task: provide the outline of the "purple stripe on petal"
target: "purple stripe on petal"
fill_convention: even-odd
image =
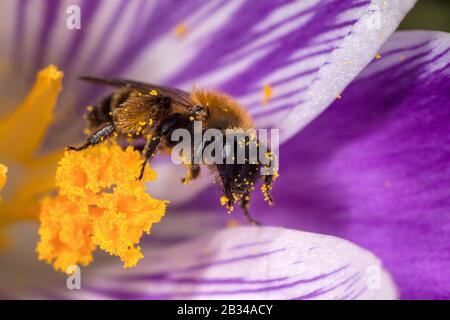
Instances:
[[[255,210],[262,213],[261,220],[266,223],[299,228],[316,232],[330,233],[353,241],[377,253],[394,276],[404,298],[417,298],[426,299],[450,297],[449,279],[450,257],[450,217],[448,213],[450,209],[449,151],[450,139],[448,120],[450,116],[450,38],[448,34],[425,32],[402,32],[394,35],[381,52],[381,59],[375,60],[343,94],[341,99],[300,133],[294,140],[281,149],[281,175],[274,188],[275,208],[271,210],[258,205]]]
[[[295,297],[294,300],[304,300],[313,299],[318,297],[324,294],[334,290],[350,282],[355,279],[359,279],[357,278],[361,276],[359,274],[355,274],[353,275],[341,282],[335,285],[329,287],[323,288],[318,289],[314,291],[301,296]]]
[[[24,34],[26,19],[25,19],[28,2],[28,0],[18,0],[17,5],[16,18],[14,32],[14,37],[13,41],[14,45],[13,55],[10,60],[14,62],[14,69],[20,72],[21,68],[21,58],[23,55],[24,38]]]
[[[213,291],[186,292],[182,293],[172,293],[159,296],[165,299],[193,298],[196,296],[207,296],[211,297],[216,296],[226,296],[232,299],[234,295],[251,294],[259,294],[270,291],[275,291],[293,288],[298,285],[314,282],[324,279],[337,273],[346,267],[342,267],[327,274],[322,274],[314,278],[297,280],[293,282],[280,285],[268,286],[252,289],[226,290],[221,291],[217,290]],[[209,284],[231,284],[235,285],[250,284],[265,284],[280,280],[276,279],[272,279],[268,281],[231,281],[209,281],[209,279],[200,279],[188,281],[178,281],[178,279],[164,279],[166,280],[178,284],[182,282],[200,285]],[[293,299],[310,299],[331,291],[349,282],[359,276],[356,274],[336,285],[329,288],[323,288],[307,294],[302,297],[296,297]],[[122,292],[113,290],[107,291],[102,290],[101,288],[88,286],[84,289],[102,292],[110,298],[115,298],[123,293]],[[129,298],[134,299],[133,294],[137,297],[142,297],[142,294],[138,292],[134,293],[128,291]],[[148,296],[157,297],[159,294],[150,292]],[[155,280],[150,278],[143,278],[144,281]],[[285,280],[287,278],[281,278],[281,280]],[[157,281],[161,281],[161,279],[156,279]]]
[[[235,246],[230,249],[233,250],[234,250],[246,248],[256,246],[258,246],[270,243],[270,241],[264,241],[260,242],[253,242],[240,244]]]
[[[261,284],[265,284],[273,282],[278,282],[283,281],[287,279],[286,277],[275,278],[273,279],[249,280],[241,278],[230,278],[214,279],[208,278],[208,279],[180,277],[174,277],[169,274],[144,275],[134,276],[124,276],[123,279],[110,279],[113,281],[119,280],[132,281],[149,281],[168,282],[179,283],[202,284]]]
[[[64,11],[55,16],[56,9],[49,11],[37,36],[41,41],[32,55],[38,64],[57,63],[66,73],[65,84],[71,94],[62,94],[61,104],[67,119],[62,117],[49,135],[48,145],[67,144],[57,140],[63,135],[52,134],[57,130],[62,130],[81,133],[83,121],[72,122],[74,106],[81,113],[85,105],[95,103],[105,91],[93,86],[82,85],[74,80],[79,74],[92,73],[102,76],[129,77],[144,81],[188,87],[194,82],[201,86],[208,86],[226,91],[242,101],[244,105],[256,103],[249,98],[261,93],[264,83],[273,84],[275,93],[293,92],[296,88],[307,87],[299,96],[286,101],[282,106],[267,104],[266,109],[280,114],[272,119],[283,117],[289,122],[278,123],[270,122],[270,116],[258,116],[257,123],[282,128],[281,141],[286,140],[329,105],[332,101],[369,61],[384,40],[378,33],[368,27],[368,21],[379,10],[381,27],[385,37],[391,33],[412,5],[415,0],[392,0],[386,10],[375,0],[315,0],[307,2],[295,1],[219,1],[212,3],[197,0],[183,2],[167,1],[139,1],[133,18],[125,24],[114,24],[114,20],[125,21],[119,13],[125,5],[122,1],[81,1],[82,29],[71,32],[55,32],[55,20],[61,21]],[[188,26],[185,37],[176,38],[174,31],[176,26],[184,23]],[[89,31],[92,26],[101,27],[96,21],[103,21],[105,29],[103,35]],[[350,71],[342,65],[342,56],[355,61]],[[100,48],[107,48],[111,43],[124,45],[112,45],[105,58]],[[55,60],[54,51],[58,52],[57,61],[41,58],[43,53]],[[59,48],[44,48],[48,42]],[[250,111],[257,116],[259,108],[255,107]],[[64,42],[53,37],[64,36]],[[304,76],[309,69],[317,71]],[[309,51],[316,46],[317,53]],[[316,99],[316,93],[321,93],[320,99]],[[359,48],[357,43],[365,45]]]
[[[127,1],[123,0],[116,8],[114,12],[106,26],[104,32],[100,38],[102,40],[97,43],[96,48],[92,51],[91,56],[94,57],[98,57],[102,56],[105,46],[109,41],[113,41],[113,37],[115,30],[119,24],[118,23],[123,15],[127,5]],[[88,62],[86,68],[89,70],[95,69],[95,64],[96,66],[97,60],[93,59]]]
[[[231,264],[235,263],[236,262],[248,260],[252,260],[256,258],[266,257],[275,253],[281,252],[285,250],[285,248],[280,248],[282,249],[273,250],[273,251],[250,254],[242,256],[235,257],[228,259],[220,260],[216,260],[204,263],[197,264],[181,270],[169,270],[169,272],[173,271],[175,272],[180,271],[185,272],[194,271],[211,268],[222,265]]]
[[[42,21],[41,29],[38,34],[39,35],[39,39],[37,43],[37,48],[35,53],[34,60],[35,72],[45,67],[43,63],[44,57],[47,50],[49,50],[48,45],[51,33],[52,28],[54,27],[57,20],[57,15],[60,11],[61,7],[61,1],[51,2],[47,1],[45,4],[45,10],[44,17]],[[29,76],[34,78],[34,73]]]
[[[174,26],[183,21],[185,17],[202,5],[202,1],[193,1],[180,3],[172,1],[164,1],[157,4],[150,16],[144,19],[140,16],[141,11],[136,11],[136,21],[141,24],[137,26],[132,25],[129,30],[130,42],[127,43],[111,63],[109,68],[103,71],[105,75],[117,75],[122,73],[145,48],[153,42],[157,38],[163,34],[171,30]]]
[[[134,299],[202,299],[208,298],[221,299],[292,299],[302,297],[310,299],[335,298],[343,298],[357,294],[359,298],[395,298],[396,293],[392,283],[381,267],[377,258],[368,252],[346,241],[331,237],[279,228],[263,227],[236,227],[209,234],[190,241],[169,247],[144,249],[145,259],[134,269],[123,269],[118,265],[105,265],[83,271],[83,290],[77,292],[59,289],[50,285],[43,287],[44,297],[55,297],[77,299],[81,298]],[[382,278],[378,288],[367,288],[371,274],[366,270],[376,267]],[[198,253],[206,251],[212,253],[204,258],[209,262],[202,268],[195,267],[204,263],[198,261]],[[252,239],[252,246],[248,246],[248,239]],[[266,255],[256,255],[260,253],[271,253]],[[241,259],[243,254],[249,259]],[[232,249],[241,246],[239,250]],[[360,291],[364,286],[366,291]],[[302,260],[301,264],[294,263]]]
[[[79,52],[82,48],[84,42],[88,35],[90,25],[92,24],[92,20],[95,19],[96,13],[101,3],[100,1],[94,1],[84,0],[81,5],[80,9],[82,13],[82,28],[83,32],[76,32],[72,39],[67,48],[64,56],[60,64],[60,68],[66,72],[71,72],[70,68]]]
[[[449,153],[450,135],[448,121],[450,117],[450,39],[448,34],[428,32],[401,32],[394,35],[380,52],[381,58],[374,61],[329,109],[280,150],[280,177],[274,187],[275,208],[267,208],[259,196],[255,197],[252,209],[253,215],[264,223],[336,235],[356,242],[378,254],[399,283],[402,297],[428,299],[449,297],[450,241],[450,188]],[[212,188],[187,205],[191,208],[217,210],[216,202],[206,203],[204,199],[219,197]]]

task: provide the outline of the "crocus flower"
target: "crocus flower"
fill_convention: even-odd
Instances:
[[[393,33],[415,1],[341,0],[279,1],[191,1],[4,1],[0,4],[2,19],[0,55],[4,68],[0,73],[1,129],[10,134],[10,141],[0,134],[0,188],[4,183],[1,214],[7,226],[9,246],[1,254],[0,294],[5,297],[40,298],[124,298],[339,299],[449,298],[450,171],[448,165],[450,100],[449,61],[450,35],[437,32],[413,31]],[[75,78],[81,74],[122,77],[185,88],[195,85],[224,90],[245,105],[260,127],[281,129],[280,176],[274,187],[275,208],[266,208],[261,198],[253,199],[252,212],[265,226],[257,227],[245,226],[236,213],[228,217],[218,203],[219,195],[206,178],[187,186],[179,184],[180,173],[166,159],[157,159],[152,166],[159,177],[149,185],[149,193],[156,198],[172,200],[161,223],[152,227],[152,235],[141,244],[144,257],[134,269],[125,269],[114,259],[99,253],[91,266],[81,271],[81,290],[68,290],[64,276],[36,259],[37,223],[13,223],[19,219],[36,217],[36,197],[49,190],[63,146],[79,141],[84,124],[81,118],[84,107],[102,96],[104,89],[80,84]],[[42,73],[22,106],[13,109],[26,94],[37,71],[52,63],[64,72],[64,84],[52,119],[52,115],[63,74],[51,67]],[[65,20],[80,7],[81,29],[67,29]],[[51,119],[54,123],[43,139]]]

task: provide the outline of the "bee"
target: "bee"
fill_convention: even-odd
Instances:
[[[82,145],[76,147],[72,146],[66,147],[70,150],[79,151],[98,144],[114,135],[128,137],[130,141],[145,140],[145,147],[140,149],[143,159],[141,170],[138,179],[142,179],[146,165],[150,162],[159,150],[170,150],[177,144],[171,138],[173,132],[178,129],[184,129],[193,134],[194,121],[201,121],[203,131],[212,128],[224,133],[228,129],[236,129],[249,130],[255,127],[251,117],[239,103],[226,94],[208,90],[195,90],[188,92],[175,88],[122,79],[104,78],[85,76],[79,79],[95,84],[101,84],[116,87],[115,91],[103,98],[98,104],[88,107],[86,117],[89,122],[90,134]],[[250,215],[249,208],[250,196],[258,180],[262,180],[262,190],[265,200],[273,206],[273,200],[271,195],[272,185],[277,175],[277,168],[273,166],[274,156],[268,156],[269,161],[261,162],[251,162],[246,152],[244,161],[239,162],[235,159],[207,165],[213,175],[215,181],[223,193],[220,202],[227,207],[229,212],[233,210],[235,202],[239,204],[249,222],[253,224],[261,224]],[[197,178],[200,174],[201,165],[190,159],[187,175],[181,181],[186,183]],[[191,157],[202,152],[208,145],[208,143],[192,146]],[[237,147],[241,142],[235,139],[231,146],[224,138],[222,142],[225,151]],[[266,174],[260,174],[263,166],[273,169]],[[248,146],[250,141],[247,137],[243,146]],[[256,146],[262,145],[256,137]],[[225,158],[229,152],[224,152],[221,156]]]

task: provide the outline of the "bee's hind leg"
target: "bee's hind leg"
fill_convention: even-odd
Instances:
[[[186,177],[182,178],[181,181],[183,184],[187,184],[196,179],[200,174],[201,169],[199,164],[189,164],[187,165],[188,169],[188,173],[187,171]]]
[[[159,133],[157,135],[148,139],[144,148],[143,153],[145,159],[142,164],[141,167],[140,173],[137,179],[138,180],[142,180],[145,170],[147,163],[151,161],[155,154],[158,146],[161,140],[162,135],[163,134]]]
[[[78,147],[68,146],[67,149],[69,150],[80,151],[88,148],[88,147],[96,145],[102,142],[107,138],[112,135],[115,131],[115,126],[111,123],[98,129],[92,134],[87,138],[84,144]]]
[[[245,194],[242,199],[240,204],[243,210],[244,214],[247,219],[251,224],[260,226],[261,224],[258,220],[254,219],[250,214],[249,210],[250,194]]]

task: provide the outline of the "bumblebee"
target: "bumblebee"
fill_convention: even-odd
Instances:
[[[75,147],[69,145],[68,150],[80,151],[97,144],[114,135],[128,137],[130,141],[145,140],[145,145],[140,150],[143,157],[143,161],[140,174],[138,179],[142,179],[146,165],[150,162],[158,151],[164,149],[170,151],[177,143],[171,139],[173,132],[178,129],[184,129],[193,134],[195,121],[200,121],[203,131],[213,128],[225,133],[228,129],[239,129],[246,130],[253,129],[254,125],[250,116],[242,106],[228,95],[210,90],[194,90],[190,92],[186,92],[179,89],[122,79],[102,78],[85,76],[80,79],[96,84],[101,84],[116,87],[115,91],[103,98],[98,104],[89,107],[86,116],[89,122],[90,134],[82,145]],[[253,224],[260,224],[250,216],[249,209],[250,196],[260,178],[262,181],[262,190],[265,200],[273,206],[273,200],[271,195],[272,185],[277,175],[277,168],[273,166],[274,156],[268,156],[270,160],[263,163],[250,161],[247,151],[243,162],[234,159],[207,165],[223,194],[220,200],[231,212],[235,203],[239,203],[247,219]],[[200,164],[190,158],[187,176],[181,181],[186,183],[197,178],[200,174],[201,169]],[[191,158],[200,153],[209,145],[203,141],[200,145],[192,145]],[[224,150],[236,149],[242,142],[235,138],[231,146],[224,138],[223,143]],[[262,167],[273,168],[267,174],[261,174]],[[244,142],[244,150],[249,144],[248,136]],[[229,152],[225,152],[221,157],[225,158]],[[261,146],[257,137],[256,145]]]

